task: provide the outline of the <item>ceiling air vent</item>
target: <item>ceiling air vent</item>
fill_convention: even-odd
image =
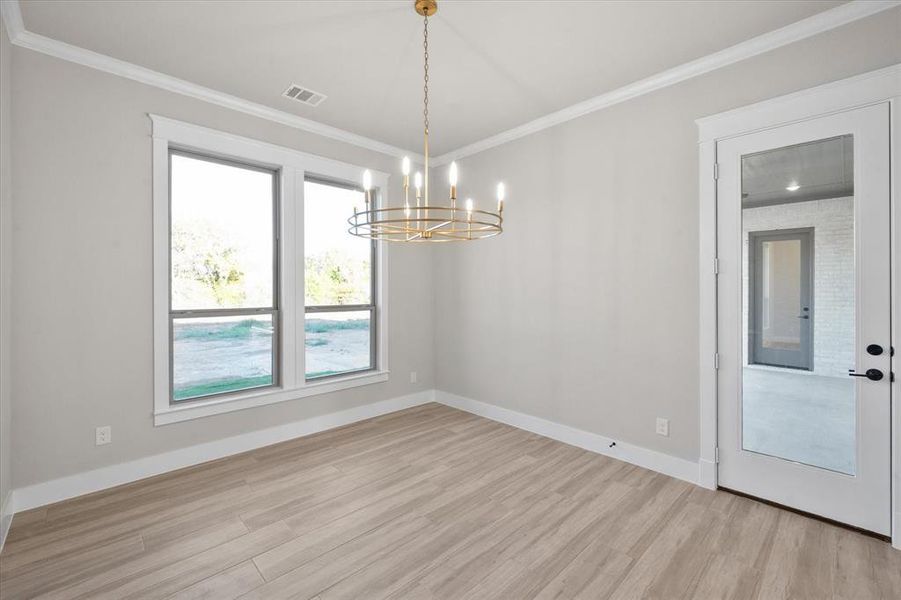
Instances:
[[[284,91],[283,96],[295,101],[303,103],[314,107],[318,105],[327,98],[327,96],[303,87],[296,84],[292,84]]]

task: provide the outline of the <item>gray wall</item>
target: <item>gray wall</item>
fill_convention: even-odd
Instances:
[[[691,460],[698,459],[698,162],[696,118],[901,62],[901,8],[893,10],[578,119],[462,160],[460,196],[488,200],[499,177],[507,183],[508,195],[504,236],[470,245],[450,245],[436,249],[435,333],[438,389],[541,417]],[[654,435],[656,416],[670,418],[670,438]]]
[[[11,252],[12,246],[11,145],[11,62],[12,50],[4,24],[0,18],[0,509],[2,509],[12,488],[11,457],[12,453],[10,344],[11,340]]]
[[[13,193],[15,198],[13,363],[16,430],[13,476],[16,488],[72,474],[434,387],[431,318],[430,251],[422,247],[392,247],[390,253],[390,382],[155,428],[152,421],[151,125],[146,112],[154,113],[360,165],[392,172],[399,171],[399,160],[221,108],[16,47],[13,53],[15,119],[11,130],[16,151]],[[94,427],[112,425],[112,445],[94,446]],[[410,384],[409,371],[418,371],[418,384]],[[399,177],[393,178],[395,199],[399,193]]]

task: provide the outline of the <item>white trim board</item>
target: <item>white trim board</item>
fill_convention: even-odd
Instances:
[[[901,5],[901,0],[853,0],[847,3],[700,58],[669,69],[554,112],[516,127],[435,157],[432,161],[433,166],[440,166],[532,134],[616,104],[647,94],[772,50],[842,26]],[[392,156],[409,156],[412,161],[422,163],[423,156],[376,140],[218,91],[28,31],[24,25],[18,0],[2,0],[0,10],[12,44],[106,72],[312,133]]]
[[[434,395],[432,389],[412,394],[297,421],[261,430],[244,433],[227,438],[204,443],[102,468],[16,489],[12,493],[11,514],[129,483],[157,475],[339,427],[386,414],[432,402]]]
[[[821,116],[890,99],[898,95],[901,90],[901,63],[868,72],[713,115],[696,119],[699,135],[699,143],[721,140],[772,127],[808,119],[812,116]]]
[[[442,391],[436,389],[435,396],[436,402],[521,429],[599,454],[610,457],[695,484],[699,482],[699,466],[697,462],[677,457],[627,443],[527,414]]]
[[[0,504],[0,551],[1,553],[11,525],[13,517],[13,508],[12,504],[13,498],[13,491],[11,490],[6,496]]]
[[[440,391],[426,390],[420,392],[260,430],[200,444],[15,489],[10,494],[5,507],[8,515],[106,489],[248,451],[436,401],[446,405],[594,452],[693,483],[698,481],[698,463],[618,441],[613,449],[609,448],[612,439],[526,414]]]
[[[891,170],[891,236],[892,322],[891,343],[893,348],[898,346],[901,335],[901,260],[898,259],[901,254],[901,187],[901,161],[898,157],[901,150],[901,122],[899,122],[898,110],[901,105],[901,65],[899,65],[895,96],[891,102],[891,136],[890,140]],[[892,543],[894,548],[901,550],[901,377],[895,377],[892,383],[892,466],[893,472],[892,495],[895,513],[892,525]],[[892,361],[892,373],[899,371],[897,352]]]

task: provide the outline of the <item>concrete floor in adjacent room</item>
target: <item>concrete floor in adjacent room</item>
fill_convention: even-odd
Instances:
[[[855,473],[855,438],[856,424],[855,381],[849,377],[829,377],[785,370],[754,367],[746,367],[743,371],[743,417],[743,447],[748,450],[849,474]]]
[[[112,599],[136,598],[387,599],[680,598],[714,599],[840,598],[858,600],[901,597],[901,554],[879,539],[722,491],[714,491],[438,404],[430,404],[18,514],[0,559],[1,598]]]

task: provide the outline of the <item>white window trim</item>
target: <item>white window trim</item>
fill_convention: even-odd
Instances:
[[[156,426],[388,381],[388,289],[387,244],[376,244],[376,308],[377,362],[373,370],[307,382],[305,377],[304,326],[303,194],[305,173],[347,182],[357,182],[364,167],[341,162],[155,115],[149,114],[152,124],[153,152],[153,294],[154,330],[154,422]],[[281,381],[278,387],[174,404],[170,403],[169,328],[169,148],[185,150],[273,167],[279,169],[280,286],[279,307],[282,331],[279,357]],[[379,189],[379,202],[387,205],[388,173],[373,171],[373,186]]]

